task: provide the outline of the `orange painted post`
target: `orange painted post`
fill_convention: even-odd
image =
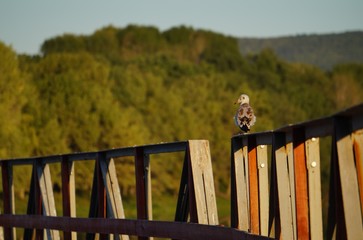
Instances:
[[[249,177],[249,181],[250,215],[250,232],[254,234],[260,234],[259,219],[259,187],[257,161],[257,149],[256,140],[255,136],[250,136],[248,139],[248,161]]]
[[[305,151],[305,134],[303,128],[293,129],[294,166],[295,174],[295,186],[296,194],[295,192],[296,200],[297,236],[298,239],[310,239],[309,226],[309,216],[308,195],[307,172],[306,160]]]
[[[353,141],[354,153],[356,165],[357,172],[358,184],[360,197],[361,213],[363,217],[363,130],[359,130],[361,131],[356,131],[353,135]]]

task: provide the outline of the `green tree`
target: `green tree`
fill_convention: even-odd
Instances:
[[[0,42],[0,119],[0,157],[18,157],[24,155],[30,154],[31,150],[30,141],[30,130],[26,131],[28,118],[22,114],[22,110],[28,100],[25,95],[28,90],[27,76],[20,71],[19,66],[18,58],[15,52],[11,48]]]

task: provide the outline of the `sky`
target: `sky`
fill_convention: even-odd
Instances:
[[[38,54],[42,43],[47,39],[67,33],[80,35],[91,34],[98,29],[110,25],[121,28],[131,24],[156,27],[161,31],[182,25],[200,29],[210,30],[219,33],[235,37],[268,37],[287,36],[305,34],[319,34],[363,30],[363,0],[305,0],[301,1],[287,0],[164,0],[60,0],[0,0],[0,41],[11,47],[19,54]]]

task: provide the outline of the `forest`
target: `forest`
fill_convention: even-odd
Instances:
[[[257,53],[242,55],[238,39],[213,32],[182,26],[172,28],[163,32],[152,26],[129,25],[123,28],[108,26],[97,30],[89,35],[66,34],[45,40],[38,55],[18,55],[10,46],[0,43],[0,158],[10,158],[49,155],[192,139],[208,139],[210,143],[216,190],[220,196],[228,196],[230,177],[230,138],[240,130],[234,125],[233,118],[237,106],[233,104],[242,92],[248,94],[258,120],[251,132],[270,130],[289,124],[325,116],[363,101],[363,63],[359,62],[334,65],[329,71],[306,63],[289,62],[278,57],[272,49],[263,49]],[[159,194],[177,194],[179,180],[173,177],[173,163],[160,164],[155,169],[155,177],[160,180]],[[131,194],[128,178],[134,177],[125,173],[121,193],[126,196]],[[84,190],[90,190],[92,180],[81,185]]]
[[[293,36],[289,36],[266,38],[242,38],[238,39],[240,50],[242,54],[246,54],[257,53],[264,49],[269,48],[273,50],[276,54],[280,58],[290,62],[297,62],[311,64],[326,70],[331,70],[335,65],[350,62],[363,62],[363,31],[347,31],[349,32],[322,34],[302,34]]]

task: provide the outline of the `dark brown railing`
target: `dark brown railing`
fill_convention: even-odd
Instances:
[[[2,179],[3,212],[0,216],[0,239],[16,239],[16,228],[24,229],[23,239],[77,239],[77,233],[87,233],[86,239],[129,239],[129,236],[136,236],[140,239],[149,239],[153,237],[179,239],[363,239],[363,104],[325,118],[292,125],[272,131],[239,135],[232,137],[231,150],[231,228],[219,226],[211,160],[208,140],[194,140],[114,149],[92,152],[67,154],[43,157],[0,160]],[[153,221],[152,211],[150,155],[171,152],[184,152],[183,164],[174,221]],[[134,157],[135,175],[137,219],[126,219],[115,164],[122,157]],[[89,215],[83,218],[76,216],[76,206],[75,165],[76,161],[94,161],[94,170]],[[27,210],[26,214],[15,214],[14,166],[29,166],[31,178]],[[323,207],[321,185],[321,142],[324,137],[331,137],[329,200],[328,205]],[[57,215],[50,166],[53,162],[61,165],[62,216]],[[328,214],[325,233],[323,225],[323,210],[326,206]]]
[[[241,230],[218,226],[218,218],[209,146],[209,142],[205,140],[190,140],[190,141],[167,143],[115,149],[94,152],[78,153],[33,158],[11,159],[0,160],[2,177],[3,197],[3,214],[0,214],[0,225],[3,229],[0,239],[16,239],[15,227],[24,229],[24,239],[77,239],[77,232],[83,232],[87,233],[86,239],[107,239],[111,236],[115,239],[129,239],[129,235],[134,235],[141,239],[149,239],[149,237],[158,237],[180,239],[242,239],[253,236]],[[179,194],[175,214],[175,222],[152,221],[152,214],[150,155],[172,152],[185,152],[182,174],[181,174]],[[135,171],[137,220],[126,219],[118,181],[115,163],[121,157],[134,157]],[[76,216],[76,206],[75,165],[76,161],[91,161],[95,164],[89,214],[88,218],[80,218]],[[14,173],[13,166],[31,166],[31,179],[28,203],[27,214],[21,215],[15,215]],[[63,216],[57,216],[50,167],[51,163],[61,163],[62,198]],[[256,239],[265,239],[256,235]]]
[[[363,207],[363,105],[359,105],[328,117],[289,126],[272,131],[234,136],[232,140],[231,169],[231,226],[251,233],[280,239],[363,239],[362,211]],[[322,206],[320,146],[320,138],[331,136],[332,141],[330,167],[329,201],[328,206]],[[328,208],[327,227],[324,233],[322,211],[323,207]]]

